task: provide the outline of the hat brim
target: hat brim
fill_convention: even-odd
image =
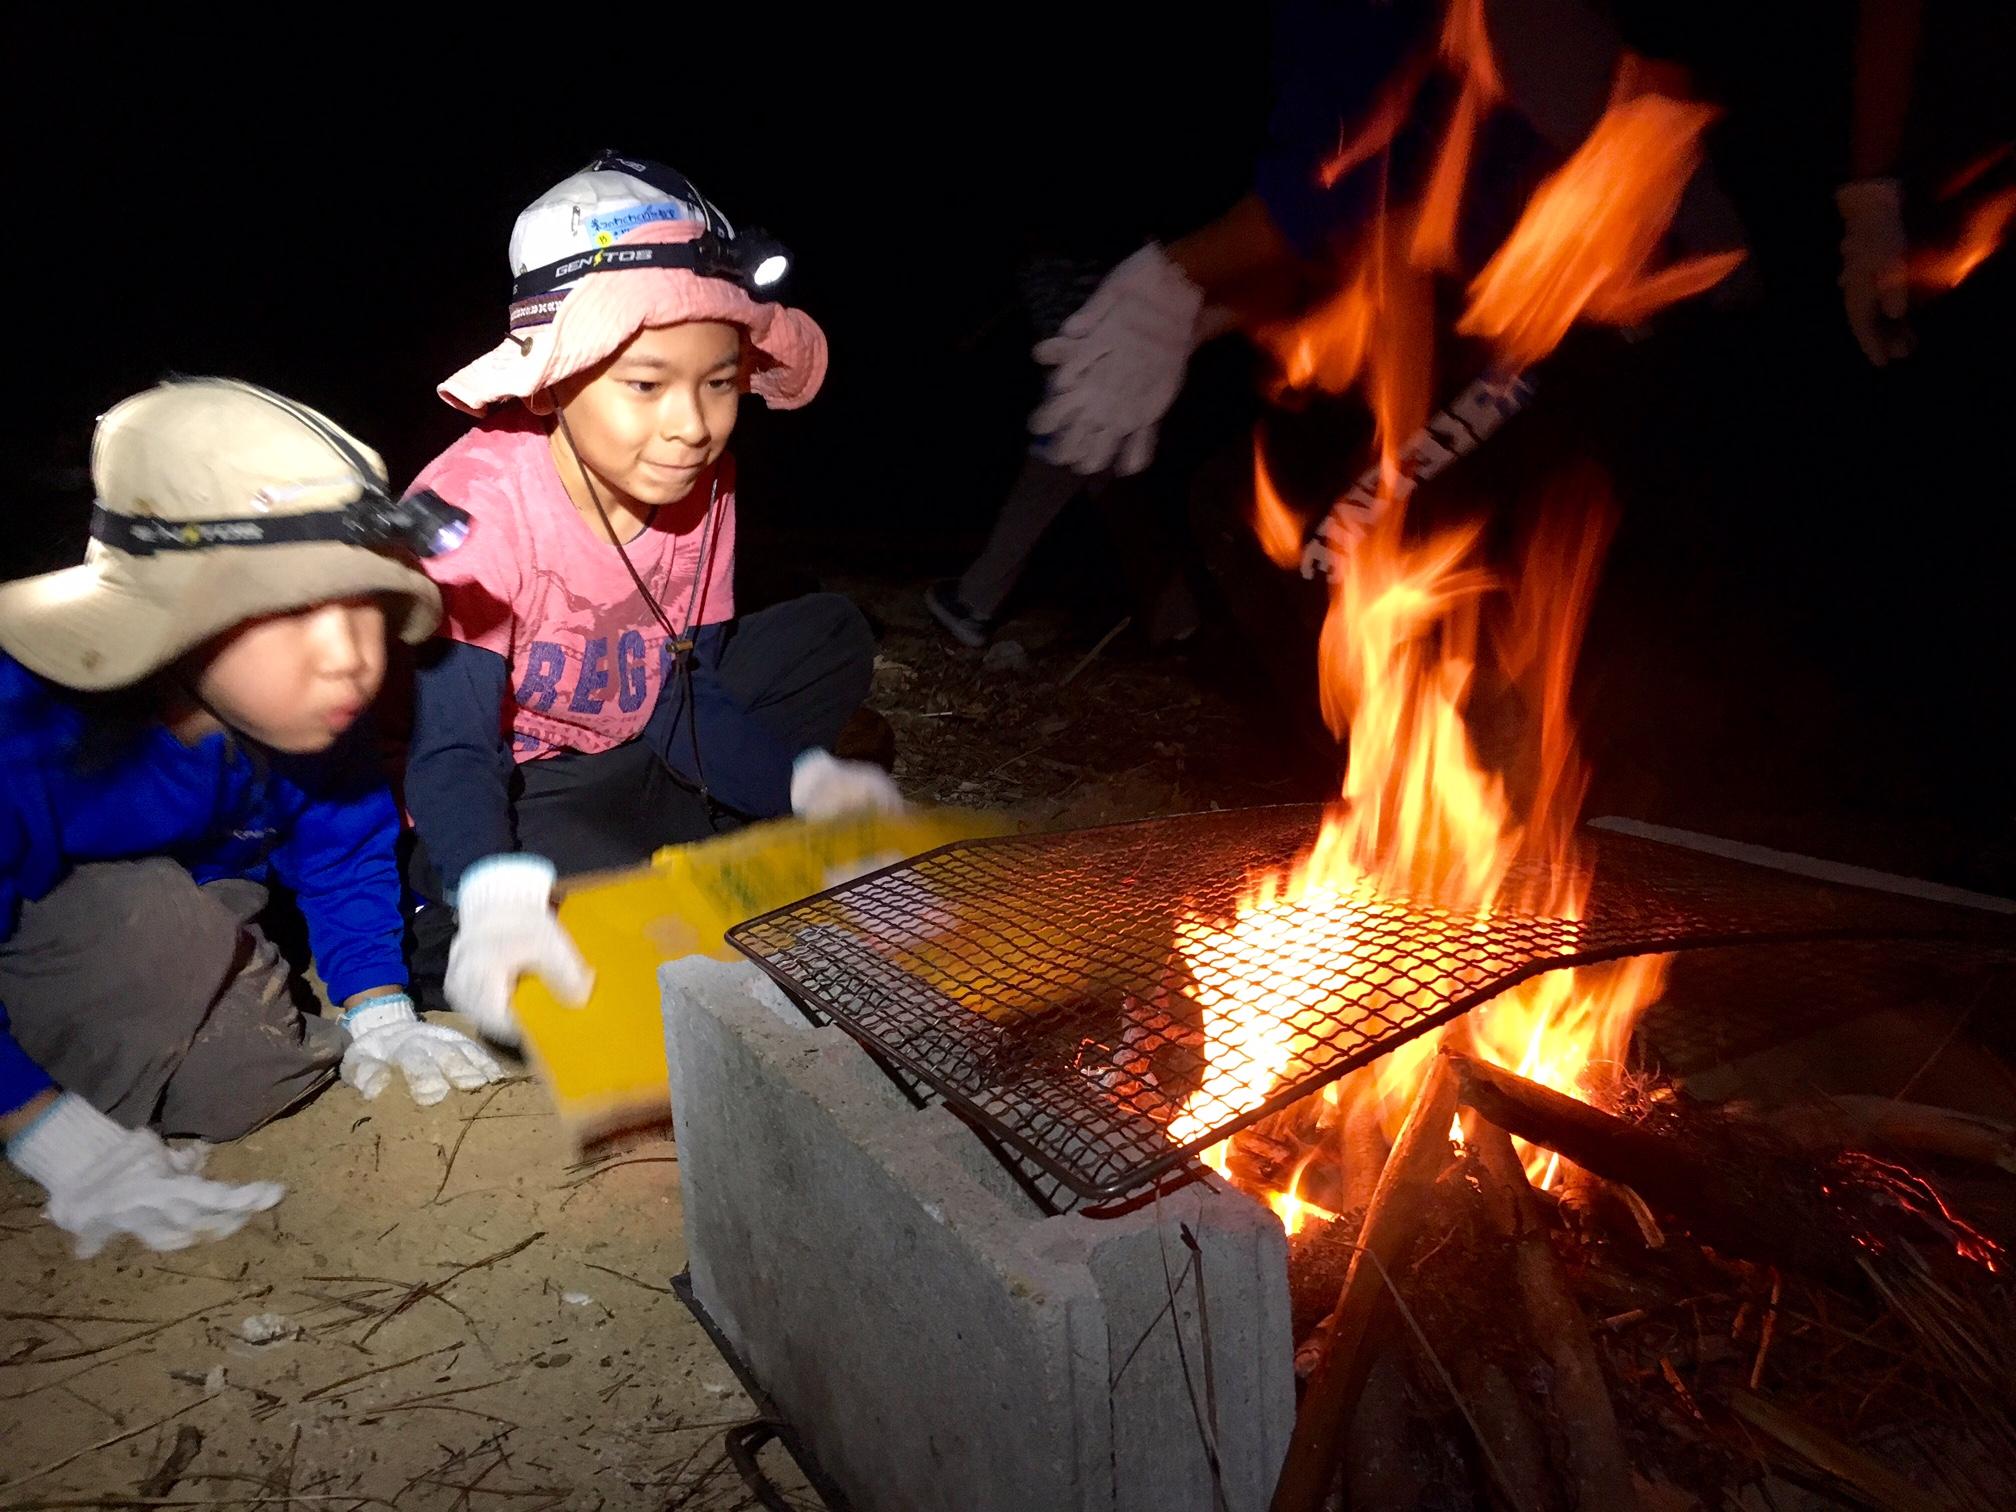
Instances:
[[[64,686],[95,692],[130,686],[245,621],[352,597],[383,596],[388,600],[388,631],[413,645],[433,634],[441,615],[439,592],[424,575],[390,558],[339,541],[271,547],[215,548],[189,553],[165,553],[142,564],[110,551],[85,564],[0,586],[0,646],[30,670]]]
[[[828,366],[828,345],[822,329],[802,311],[753,299],[734,284],[681,269],[606,270],[584,276],[562,304],[554,321],[513,335],[439,384],[437,393],[452,406],[479,417],[493,405],[510,400],[531,401],[555,385],[606,360],[642,329],[700,321],[718,321],[743,327],[755,351],[749,388],[773,408],[792,409],[810,402],[822,384]]]

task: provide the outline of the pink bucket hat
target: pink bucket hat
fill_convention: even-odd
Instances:
[[[679,174],[656,163],[604,155],[549,191],[517,218],[509,249],[514,281],[509,334],[501,344],[440,383],[437,392],[449,404],[479,417],[492,405],[516,398],[542,414],[552,406],[547,390],[611,356],[641,329],[692,321],[722,321],[743,327],[754,350],[750,389],[777,409],[797,408],[815,397],[828,366],[825,334],[808,315],[775,301],[774,289],[789,263],[781,248],[757,231],[738,236],[723,215]]]

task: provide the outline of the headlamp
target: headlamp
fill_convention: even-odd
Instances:
[[[421,558],[443,555],[459,546],[469,533],[470,516],[424,488],[396,500],[381,489],[367,488],[357,499],[339,509],[194,520],[171,520],[121,513],[98,501],[94,506],[91,533],[96,540],[132,556],[228,547],[252,547],[334,541],[379,551],[402,552]]]
[[[589,273],[651,268],[687,269],[701,276],[729,281],[760,302],[776,302],[791,265],[789,254],[780,242],[757,229],[736,235],[710,229],[691,241],[672,243],[621,243],[575,255],[527,272],[514,280],[511,297],[514,306],[549,295]]]

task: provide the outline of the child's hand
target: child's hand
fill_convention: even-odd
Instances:
[[[801,818],[822,819],[853,811],[898,812],[906,806],[901,793],[888,773],[872,763],[840,760],[822,749],[812,748],[800,754],[794,763],[790,791],[792,812]]]
[[[233,1185],[206,1180],[198,1174],[208,1149],[200,1144],[173,1151],[152,1131],[125,1129],[79,1097],[67,1093],[6,1147],[11,1161],[48,1191],[47,1219],[73,1236],[75,1253],[89,1259],[118,1234],[131,1234],[153,1251],[174,1250],[234,1233],[254,1214],[278,1204],[286,1188],[270,1181]]]
[[[352,1037],[341,1062],[341,1077],[368,1101],[376,1098],[390,1080],[394,1069],[402,1073],[416,1105],[429,1106],[445,1098],[451,1086],[466,1091],[500,1079],[504,1072],[496,1060],[477,1043],[454,1029],[420,1022],[410,998],[405,993],[390,993],[370,998],[345,1012],[342,1022]]]
[[[493,855],[474,864],[464,873],[456,891],[458,929],[450,950],[443,990],[451,1008],[469,1017],[487,1038],[514,1045],[519,1036],[510,998],[521,974],[536,972],[560,1000],[575,1008],[587,1003],[595,975],[558,919],[551,904],[556,868],[542,857],[521,853]]]

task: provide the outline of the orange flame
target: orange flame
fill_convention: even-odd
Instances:
[[[1477,131],[1486,112],[1504,97],[1504,88],[1491,51],[1482,0],[1453,0],[1446,14],[1439,48],[1443,59],[1463,80],[1416,222],[1410,257],[1418,267],[1446,271],[1454,268],[1457,221]]]
[[[1207,1043],[1205,1075],[1167,1132],[1183,1143],[1264,1104],[1311,1045],[1312,1032],[1380,970],[1363,928],[1398,896],[1480,922],[1509,909],[1582,919],[1589,876],[1575,836],[1586,780],[1568,703],[1572,677],[1611,514],[1606,491],[1586,470],[1565,479],[1518,560],[1495,571],[1484,562],[1479,524],[1409,537],[1400,458],[1427,414],[1432,384],[1432,267],[1446,267],[1475,127],[1503,90],[1487,41],[1481,0],[1451,0],[1441,50],[1465,80],[1423,202],[1411,212],[1380,215],[1331,300],[1272,339],[1288,383],[1338,392],[1357,386],[1374,414],[1382,507],[1338,566],[1319,648],[1323,716],[1352,746],[1342,791],[1310,850],[1288,869],[1255,879],[1230,919],[1182,919],[1175,937]],[[1506,372],[1539,362],[1579,318],[1623,324],[1715,283],[1741,260],[1736,253],[1650,267],[1696,165],[1712,109],[1642,92],[1642,70],[1625,69],[1612,104],[1581,148],[1539,189],[1505,244],[1474,281],[1459,330],[1488,341]],[[1469,1014],[1459,1028],[1471,1052],[1562,1092],[1590,1097],[1614,1079],[1638,1011],[1661,990],[1667,959],[1647,957],[1539,975]],[[1423,1035],[1324,1091],[1312,1142],[1267,1198],[1290,1232],[1320,1211],[1302,1196],[1304,1177],[1341,1109],[1368,1097],[1389,1137],[1398,1127],[1435,1045]],[[1275,487],[1255,446],[1255,529],[1272,560],[1298,562],[1303,524]],[[1517,737],[1481,752],[1476,734],[1485,684],[1523,714]],[[1544,1185],[1557,1178],[1559,1158],[1528,1150],[1529,1175]],[[1231,1168],[1223,1143],[1204,1156],[1222,1174]],[[1370,125],[1351,146],[1369,155]]]
[[[2016,187],[2007,188],[1986,197],[1970,211],[1960,235],[1951,247],[1915,253],[1908,262],[1907,280],[1912,287],[1926,291],[1946,291],[1958,286],[2000,246],[2016,218]]]
[[[1281,498],[1266,470],[1256,436],[1254,476],[1254,525],[1256,536],[1269,559],[1282,568],[1293,568],[1299,564],[1303,545],[1305,523]]]
[[[1290,386],[1341,393],[1362,384],[1374,416],[1377,446],[1388,476],[1397,476],[1401,449],[1426,419],[1429,410],[1431,371],[1427,358],[1433,343],[1432,288],[1428,277],[1407,260],[1405,235],[1389,228],[1383,215],[1375,224],[1350,276],[1330,299],[1293,326],[1275,333],[1272,342]]]
[[[1317,180],[1324,189],[1334,188],[1344,175],[1385,151],[1408,118],[1427,71],[1427,57],[1420,55],[1410,60],[1388,80],[1354,133],[1340,133],[1339,145],[1318,167]]]
[[[1489,340],[1510,368],[1530,367],[1551,352],[1578,318],[1628,325],[1666,304],[1710,288],[1743,260],[1740,251],[1692,258],[1651,274],[1646,271],[1677,211],[1682,194],[1700,159],[1699,139],[1716,113],[1710,108],[1649,93],[1611,105],[1582,146],[1536,192],[1508,239],[1470,286],[1470,303],[1456,330]]]

